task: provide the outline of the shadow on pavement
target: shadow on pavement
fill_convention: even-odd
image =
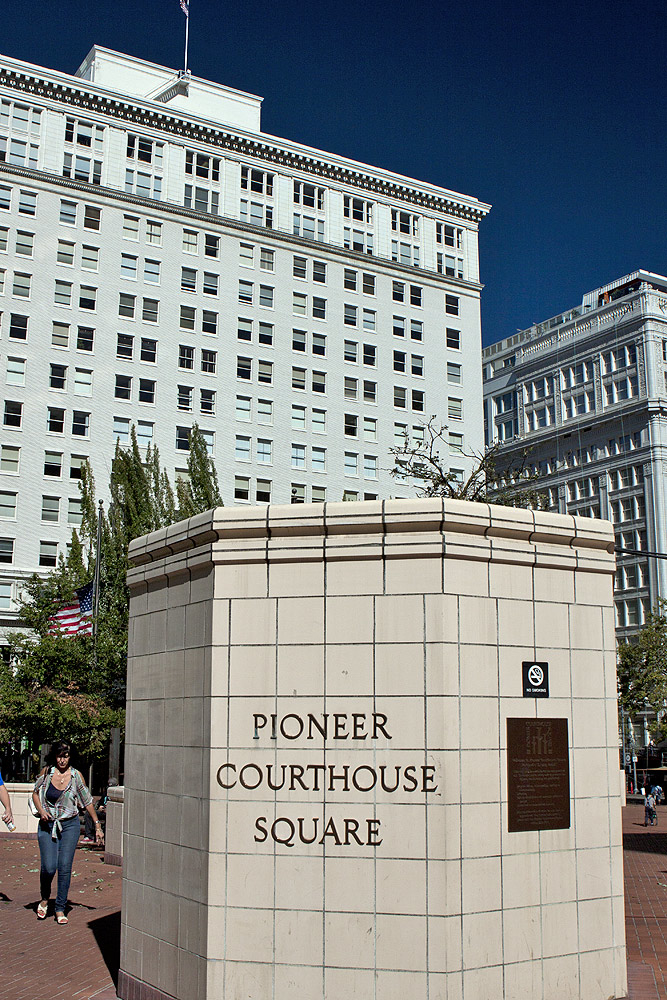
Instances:
[[[663,854],[667,855],[667,834],[663,832],[657,833],[653,827],[644,828],[642,824],[637,824],[644,832],[634,831],[630,833],[626,831],[623,835],[623,851]]]
[[[98,947],[116,988],[118,984],[118,975],[120,956],[120,939],[121,915],[120,910],[89,922],[89,926],[93,933]]]

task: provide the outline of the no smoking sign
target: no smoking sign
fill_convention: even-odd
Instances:
[[[542,661],[523,661],[522,665],[523,681],[523,697],[549,697],[548,668],[548,662]]]

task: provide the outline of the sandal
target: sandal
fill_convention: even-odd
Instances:
[[[68,924],[68,919],[64,913],[57,913],[55,918],[57,924],[62,925]]]
[[[48,905],[48,901],[46,902],[40,901],[37,907],[37,918],[40,920],[44,920],[47,915]]]

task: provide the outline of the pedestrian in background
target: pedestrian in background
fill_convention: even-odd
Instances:
[[[55,917],[58,924],[68,924],[65,912],[71,876],[72,863],[80,832],[80,824],[78,812],[79,804],[89,812],[93,819],[97,845],[101,845],[103,841],[101,825],[97,817],[90,793],[79,771],[71,766],[71,748],[69,742],[56,743],[53,753],[56,765],[46,768],[37,779],[32,793],[33,801],[39,813],[38,840],[41,860],[40,875],[40,889],[41,899],[37,909],[38,920],[46,919],[53,877],[58,872],[57,892],[55,904]]]
[[[655,814],[655,800],[650,791],[645,798],[645,819],[644,826],[653,825]]]

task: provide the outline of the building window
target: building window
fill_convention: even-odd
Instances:
[[[257,420],[258,424],[273,425],[273,403],[271,400],[261,399],[257,399]]]
[[[200,412],[204,414],[215,415],[215,402],[216,394],[214,390],[204,389],[200,389]]]
[[[344,433],[346,437],[357,438],[358,436],[358,416],[354,414],[346,414],[344,416]]]
[[[237,357],[237,378],[245,380],[251,380],[252,362],[250,358],[241,357]]]
[[[17,340],[27,340],[28,324],[28,317],[26,316],[15,314],[10,314],[9,334],[9,338]]]
[[[358,363],[358,343],[353,341],[345,340],[344,343],[344,361],[351,363]]]
[[[0,518],[8,520],[16,520],[16,509],[17,493],[4,491],[0,493]]]
[[[377,403],[377,383],[372,381],[364,380],[363,385],[363,398],[365,402]]]
[[[0,473],[7,474],[18,474],[19,470],[19,466],[20,448],[16,446],[1,445],[0,448]]]
[[[312,371],[312,392],[322,393],[326,393],[326,373],[318,371]]]
[[[307,259],[300,256],[293,256],[293,276],[298,279],[307,279]]]
[[[273,378],[273,363],[271,362],[259,359],[258,364],[258,373],[257,377],[259,383],[272,384]]]
[[[235,460],[240,461],[249,462],[251,459],[251,441],[250,437],[238,435],[236,435],[235,442]]]
[[[293,429],[304,430],[306,429],[306,407],[293,404],[291,411],[291,425]]]
[[[269,286],[261,285],[259,287],[259,305],[268,308],[273,308],[274,304],[274,288]]]
[[[364,478],[368,479],[377,480],[378,476],[378,457],[371,455],[364,455]]]
[[[296,468],[300,469],[305,468],[305,445],[296,443],[293,443],[291,447],[291,462],[292,468]]]
[[[237,420],[250,421],[251,419],[251,401],[250,397],[238,396],[236,398],[236,406],[235,415]]]
[[[446,328],[446,348],[460,350],[460,331],[456,329]]]
[[[42,503],[41,520],[45,522],[58,522],[59,518],[59,498],[51,496],[42,496]]]
[[[47,431],[54,433],[64,433],[64,423],[65,409],[54,407],[47,407]]]
[[[275,264],[275,252],[267,248],[260,248],[260,269],[269,272],[273,272]]]
[[[68,523],[77,526],[81,524],[82,520],[82,498],[68,498]]]
[[[259,438],[257,441],[257,461],[261,464],[272,464],[272,441],[268,439],[263,439]]]
[[[90,418],[90,414],[86,412],[74,410],[72,417],[72,434],[76,436],[89,437]]]
[[[377,360],[377,349],[375,344],[364,344],[363,360],[365,365],[367,365],[371,368],[375,368]]]
[[[58,547],[57,542],[45,541],[40,541],[39,552],[39,565],[43,567],[55,567],[57,564],[57,553]]]
[[[119,316],[127,318],[134,319],[135,314],[136,296],[125,293],[120,293],[119,298]]]
[[[194,368],[194,348],[186,345],[179,345],[178,367],[182,369],[191,370]]]
[[[17,231],[15,248],[17,255],[28,257],[33,257],[34,241],[34,234],[22,231]]]
[[[176,404],[179,410],[186,410],[189,412],[192,408],[192,386],[188,385],[180,385],[176,387]]]
[[[448,361],[447,366],[447,381],[451,384],[461,384],[462,380],[462,365]]]
[[[22,402],[9,400],[4,400],[4,412],[3,423],[5,427],[13,427],[20,428],[22,420]]]
[[[459,315],[459,297],[453,295],[445,294],[445,310],[447,314],[457,316]]]
[[[358,454],[356,453],[344,452],[344,471],[346,476],[358,476]]]
[[[129,419],[125,418],[113,417],[113,437],[122,445],[128,444],[129,440],[130,424]]]
[[[79,303],[79,308],[89,310],[96,310],[96,297],[97,289],[89,286],[80,286]]]
[[[291,384],[293,389],[301,390],[305,390],[306,384],[306,369],[292,366],[292,380]]]
[[[139,382],[139,402],[151,404],[155,403],[156,382],[154,380],[140,379]]]
[[[115,378],[115,398],[119,399],[128,400],[131,398],[131,389],[132,379],[130,376],[120,375],[117,374]]]
[[[201,371],[206,374],[215,375],[217,366],[217,353],[218,352],[206,349],[202,349],[201,356]]]
[[[218,313],[208,310],[202,310],[202,333],[208,335],[217,336],[218,328]]]
[[[78,350],[89,352],[93,352],[94,340],[94,329],[85,327],[78,327],[77,334],[77,342],[76,346]]]
[[[158,323],[159,301],[148,298],[143,298],[142,305],[142,318],[143,322]]]
[[[26,364],[26,360],[21,358],[7,357],[6,383],[9,385],[25,386]]]
[[[248,501],[249,499],[250,481],[248,477],[235,476],[234,497],[235,500]]]
[[[358,399],[358,380],[355,378],[345,377],[344,382],[344,397],[348,399]]]
[[[349,196],[344,196],[343,205],[343,211],[344,217],[370,225],[373,220],[373,203],[362,199]]]
[[[216,259],[219,257],[220,237],[216,235],[207,233],[205,236],[204,255]]]
[[[156,363],[157,347],[157,340],[150,338],[142,338],[141,339],[140,360],[149,363]]]
[[[257,479],[256,486],[256,503],[271,503],[271,482],[263,479]]]
[[[176,426],[176,439],[175,446],[177,450],[190,451],[190,428],[188,427]]]

